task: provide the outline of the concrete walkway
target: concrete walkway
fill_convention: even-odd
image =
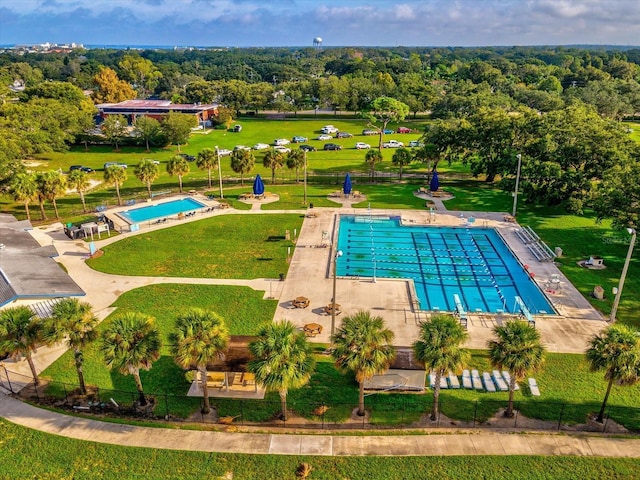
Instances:
[[[458,430],[447,431],[443,434],[415,435],[349,436],[255,433],[240,433],[162,429],[110,423],[64,415],[35,407],[5,395],[0,395],[0,416],[18,425],[69,438],[113,445],[162,449],[230,453],[288,455],[346,456],[439,456],[474,455],[554,455],[640,458],[640,439],[613,438],[601,435],[574,435],[563,434],[468,431],[462,433]]]

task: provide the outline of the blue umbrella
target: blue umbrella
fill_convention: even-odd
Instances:
[[[434,192],[438,190],[439,188],[439,180],[437,171],[434,170],[433,173],[430,183],[430,191]]]
[[[345,195],[349,195],[351,193],[352,187],[350,175],[351,174],[347,173],[343,184],[343,191]]]
[[[261,175],[257,174],[253,184],[253,194],[256,195],[263,195],[265,190],[263,180],[262,182]]]

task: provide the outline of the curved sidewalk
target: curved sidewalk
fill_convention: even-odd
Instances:
[[[390,435],[372,436],[272,434],[268,433],[239,433],[162,429],[110,423],[64,415],[35,407],[0,393],[0,416],[16,424],[48,433],[81,440],[125,446],[178,450],[254,454],[337,456],[443,456],[466,455],[554,455],[640,458],[640,439],[611,438],[599,435],[576,435],[541,433],[481,432],[411,435]]]

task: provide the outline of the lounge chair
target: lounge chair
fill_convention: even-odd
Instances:
[[[494,393],[496,392],[496,387],[493,381],[493,380],[488,372],[483,372],[482,376],[484,385],[487,392]]]
[[[495,382],[497,386],[499,391],[508,391],[509,388],[507,384],[498,370],[493,370],[492,374],[494,382]]]
[[[455,389],[459,389],[460,385],[458,377],[451,372],[449,372],[448,375],[448,379],[450,387],[450,388]]]
[[[529,388],[532,395],[533,396],[540,396],[540,391],[536,381],[534,378],[529,378],[528,381]]]
[[[464,370],[462,376],[462,380],[463,388],[467,389],[471,389],[473,388],[471,376],[469,370]]]
[[[472,370],[471,373],[471,378],[473,386],[474,389],[479,390],[484,390],[480,376],[478,370]]]
[[[502,375],[507,385],[510,385],[511,380],[510,373],[507,371],[502,371]],[[514,391],[515,390],[519,390],[520,388],[517,382],[516,382]]]

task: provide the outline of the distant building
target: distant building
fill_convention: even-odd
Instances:
[[[170,112],[175,112],[193,115],[197,117],[199,124],[209,124],[210,120],[218,114],[218,105],[214,104],[174,104],[167,100],[128,100],[118,103],[109,103],[99,104],[96,106],[102,119],[110,115],[124,115],[127,119],[129,124],[135,124],[135,119],[141,116],[145,116],[161,120]]]

